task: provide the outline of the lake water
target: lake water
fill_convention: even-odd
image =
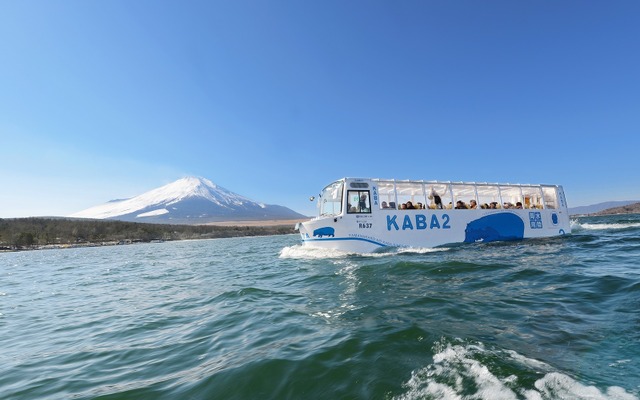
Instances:
[[[370,255],[349,255],[301,248],[296,235],[191,241],[0,254],[0,399],[445,399],[638,399],[640,395],[640,215],[576,219],[572,236],[507,243],[473,244],[433,250],[417,249]]]

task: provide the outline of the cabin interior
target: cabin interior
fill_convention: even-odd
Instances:
[[[555,186],[476,183],[468,183],[407,181],[387,181],[381,180],[377,182],[380,208],[398,209],[404,204],[410,203],[416,208],[417,203],[423,206],[418,208],[439,209],[437,208],[449,209],[456,208],[456,204],[464,204],[468,209],[474,201],[478,208],[512,208],[537,209],[557,209],[557,190]]]
[[[341,215],[343,205],[343,195],[346,195],[346,213],[370,213],[372,205],[381,209],[464,209],[475,208],[482,209],[491,208],[498,209],[511,208],[534,209],[558,209],[558,187],[551,185],[530,185],[455,182],[383,180],[374,179],[369,182],[375,183],[376,191],[369,183],[351,181],[345,191],[345,180],[336,181],[323,189],[318,204],[320,215]]]

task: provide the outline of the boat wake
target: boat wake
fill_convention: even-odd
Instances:
[[[451,249],[443,247],[433,248],[418,248],[410,247],[408,248],[397,248],[397,249],[396,253],[403,254],[409,254],[413,253],[418,254],[424,254],[442,252],[450,250]]]
[[[315,248],[298,244],[298,245],[289,246],[285,247],[280,251],[279,258],[288,259],[327,259],[344,258],[355,253],[349,253],[334,249]]]
[[[567,375],[557,371],[543,362],[525,357],[513,351],[493,351],[486,349],[482,343],[467,344],[460,341],[452,343],[442,340],[434,345],[433,363],[419,370],[413,372],[411,378],[403,385],[407,392],[394,398],[398,400],[427,399],[523,399],[532,400],[562,399],[627,400],[639,400],[636,396],[627,392],[621,387],[613,386],[606,388],[604,392],[594,386],[589,386],[579,382]]]
[[[341,250],[316,248],[299,244],[285,247],[280,251],[279,258],[302,259],[332,259],[350,257],[354,256],[372,258],[388,257],[400,254],[424,254],[441,252],[450,250],[447,248],[421,248],[417,247],[397,248],[393,247],[385,248],[378,252],[368,253],[345,252]]]
[[[640,222],[626,222],[608,223],[586,222],[582,222],[575,220],[571,220],[571,225],[572,231],[591,230],[617,230],[635,228],[640,228]]]

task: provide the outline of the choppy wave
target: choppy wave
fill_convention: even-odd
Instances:
[[[463,343],[459,341],[452,343],[444,340],[434,345],[433,363],[419,370],[413,372],[411,377],[404,385],[406,392],[394,399],[399,400],[428,399],[461,400],[466,399],[515,399],[537,400],[556,399],[629,400],[639,400],[636,396],[617,386],[611,386],[602,390],[592,385],[585,384],[559,371],[555,371],[546,363],[523,356],[514,351],[492,351],[487,349],[483,343]]]
[[[387,249],[377,254],[353,254],[301,246],[297,236],[291,235],[11,253],[0,253],[0,344],[0,397],[17,400],[113,398],[142,400],[187,399],[458,399],[513,399],[536,400],[566,399],[637,400],[640,395],[640,278],[637,261],[640,257],[640,216],[577,219],[579,234],[525,241],[452,246],[447,249]]]

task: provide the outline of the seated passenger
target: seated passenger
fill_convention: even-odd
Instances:
[[[481,209],[489,209],[489,204],[485,203],[484,202],[481,206]]]
[[[489,209],[497,209],[497,202],[491,202],[489,205]]]
[[[471,201],[470,199],[470,203],[468,208],[471,209],[477,209],[477,204],[476,200],[472,199]]]
[[[523,209],[523,206],[521,202],[517,202],[515,208],[518,209]]]
[[[402,203],[400,207],[400,209],[407,209],[407,207],[405,203]]]
[[[412,203],[411,201],[407,201],[406,205],[406,209],[415,209],[415,208]]]
[[[389,208],[388,204],[384,201],[381,204],[381,208],[384,209],[385,209]]]
[[[421,202],[418,202],[416,208],[417,209],[424,209],[424,207]]]
[[[467,207],[465,203],[463,201],[459,200],[456,203],[455,209],[467,209]]]

